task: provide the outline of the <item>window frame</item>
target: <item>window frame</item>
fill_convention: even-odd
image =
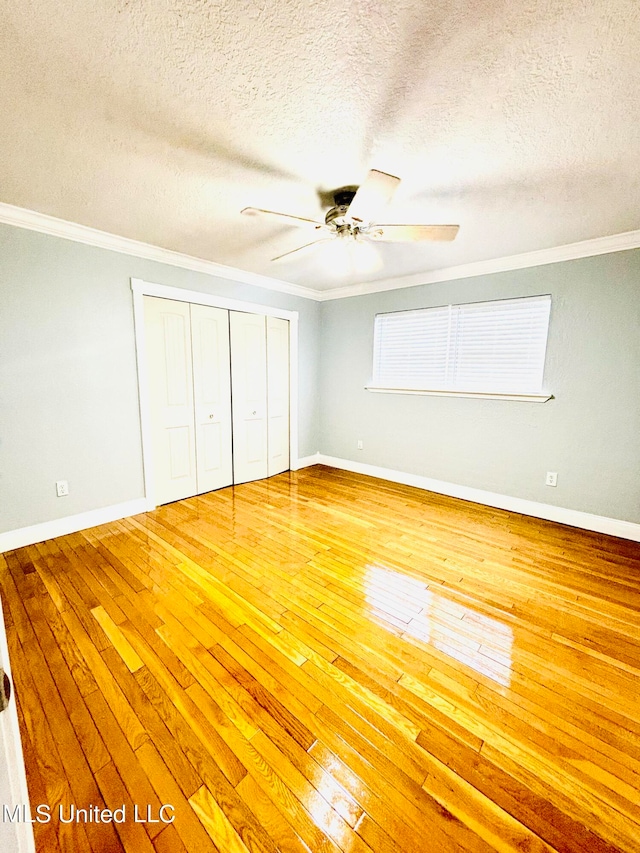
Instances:
[[[511,392],[480,390],[466,390],[461,388],[431,387],[419,388],[407,386],[385,386],[374,383],[373,378],[364,388],[375,393],[384,393],[426,396],[457,397],[483,399],[493,399],[526,402],[544,403],[553,398],[553,394],[541,390],[534,392],[526,391],[521,393],[515,390]],[[545,338],[541,385],[543,385],[547,359],[548,338],[551,314],[552,294],[537,294],[532,295],[459,303],[451,303],[447,305],[438,305],[421,308],[410,308],[399,311],[377,312],[374,318],[374,332],[372,348],[372,375],[375,371],[377,330],[378,318],[383,316],[438,311],[447,308],[451,314],[455,309],[463,309],[467,306],[486,305],[516,301],[548,299],[549,309]],[[449,341],[447,344],[446,358],[448,362],[452,354]]]

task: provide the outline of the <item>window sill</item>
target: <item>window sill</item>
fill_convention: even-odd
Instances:
[[[375,386],[365,386],[365,390],[377,393],[404,394],[432,396],[455,397],[503,400],[523,402],[544,403],[553,398],[553,395],[545,394],[515,394],[480,392],[445,390],[435,390],[379,387]]]

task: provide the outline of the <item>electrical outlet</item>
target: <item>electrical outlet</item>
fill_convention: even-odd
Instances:
[[[363,442],[362,440],[358,440],[357,443],[357,448],[358,450],[362,450],[363,448]]]
[[[545,482],[547,486],[557,487],[557,472],[547,472],[546,476],[546,480]]]
[[[66,496],[69,495],[69,488],[68,481],[64,480],[56,481],[56,493],[58,497]]]

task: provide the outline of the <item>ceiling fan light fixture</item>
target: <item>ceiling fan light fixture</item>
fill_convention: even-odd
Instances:
[[[323,265],[335,275],[362,275],[374,272],[382,266],[382,260],[378,251],[369,241],[361,240],[353,234],[346,239],[338,239],[330,240],[326,246],[321,250]]]
[[[354,241],[354,245],[352,253],[353,259],[353,268],[356,273],[361,274],[366,274],[374,272],[378,270],[382,267],[382,259],[378,250],[369,241],[360,240],[356,237]]]

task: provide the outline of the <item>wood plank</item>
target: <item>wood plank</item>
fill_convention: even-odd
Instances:
[[[148,805],[156,815],[161,804],[148,779],[118,723],[116,718],[100,692],[92,693],[86,700],[95,723],[101,732],[120,778],[128,792],[130,800],[140,813],[146,813]],[[152,838],[162,829],[158,824],[143,824]],[[149,741],[145,739],[141,745]]]
[[[90,669],[108,706],[114,708],[118,716],[118,720],[129,742],[134,749],[147,739],[147,734],[144,728],[131,708],[127,699],[118,686],[100,654],[85,631],[74,611],[68,610],[63,613],[62,617],[79,650]],[[86,697],[95,695],[98,691],[93,691]]]
[[[125,811],[124,815],[125,819],[120,822],[113,824],[120,839],[126,853],[155,853],[153,845],[142,823],[138,823],[133,819],[134,811],[134,804],[113,763],[110,762],[96,773],[96,780],[100,788],[106,807],[113,812],[124,807]],[[78,845],[74,849],[79,851],[85,849]]]
[[[133,709],[149,735],[150,740],[161,753],[164,761],[170,769],[176,783],[187,798],[199,787],[199,778],[162,718],[137,681],[126,668],[115,650],[107,650],[102,654],[118,684],[127,697]]]
[[[43,672],[43,677],[52,679],[59,694],[66,713],[72,725],[73,731],[92,770],[94,772],[109,761],[109,755],[102,739],[90,715],[82,696],[50,629],[50,625],[60,617],[50,601],[38,598],[26,603],[35,627],[35,631],[43,656],[40,666],[44,660],[51,676]]]
[[[195,812],[199,817],[207,832],[215,843],[215,847],[219,850],[228,851],[228,853],[249,853],[249,850],[228,820],[222,809],[218,805],[212,793],[203,785],[189,800]]]
[[[248,774],[239,784],[236,789],[248,807],[273,840],[281,853],[313,853],[310,849],[274,805],[252,776]]]
[[[456,738],[441,729],[432,728],[419,733],[418,742],[423,748],[446,764],[461,778],[469,782],[480,792],[486,795],[507,814],[511,815],[533,831],[560,853],[574,853],[578,851],[598,853],[613,853],[614,848],[596,834],[597,828],[590,830],[538,792],[531,784],[531,774],[525,770],[516,777],[503,770],[486,755],[470,750]]]
[[[123,660],[130,672],[134,672],[143,666],[143,663],[116,623],[112,619],[101,605],[91,609],[92,613],[102,628],[116,650]]]
[[[172,820],[177,834],[182,841],[186,849],[206,853],[216,853],[216,848],[211,842],[202,824],[195,816],[192,808],[177,784],[173,776],[152,744],[148,742],[138,748],[136,755],[158,797],[160,802],[171,806],[163,813],[167,820]]]

